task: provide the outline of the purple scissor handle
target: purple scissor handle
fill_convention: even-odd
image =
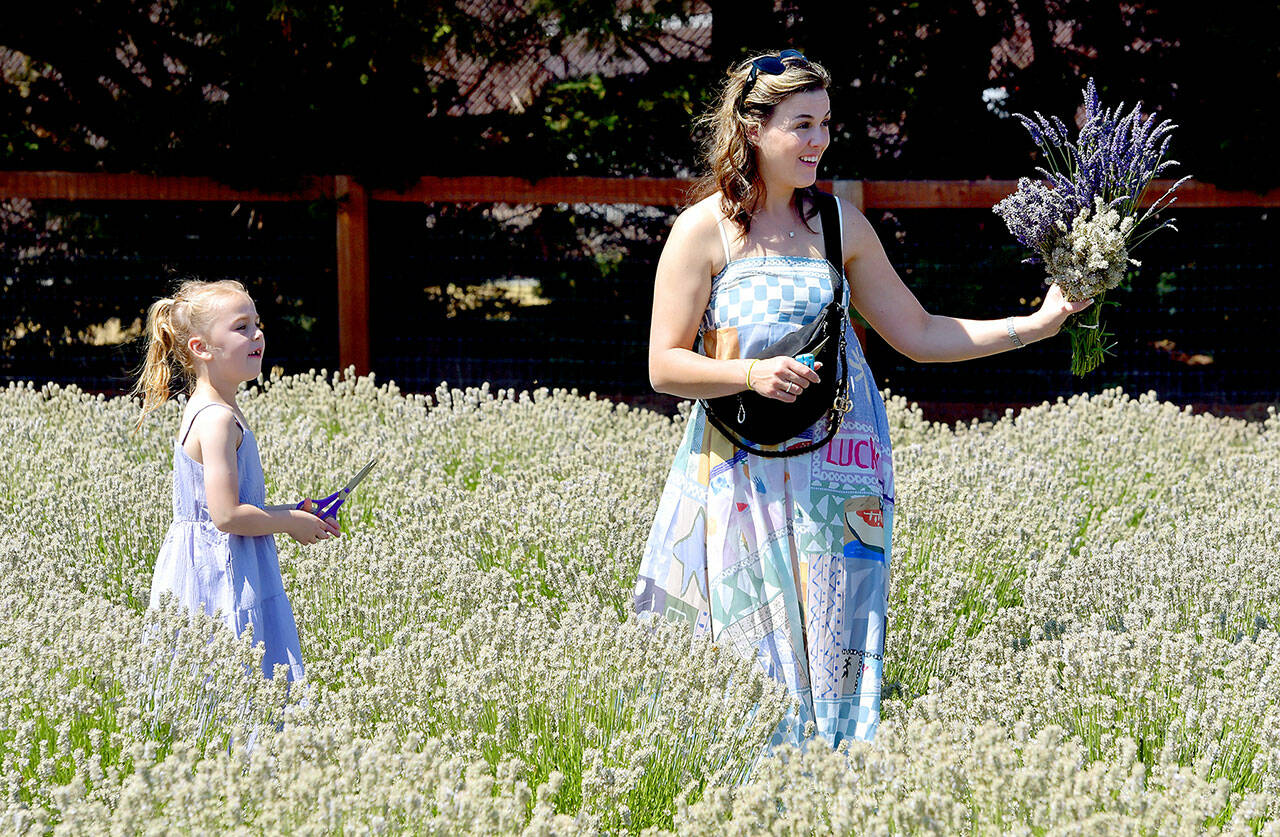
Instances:
[[[313,514],[322,519],[335,516],[351,492],[369,473],[378,460],[375,456],[340,490],[322,499],[310,499],[314,505]],[[297,504],[296,508],[302,510],[308,501],[305,499]]]

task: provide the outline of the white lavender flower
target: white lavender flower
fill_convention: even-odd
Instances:
[[[273,502],[314,492],[377,449],[385,462],[344,506],[344,537],[305,549],[282,538],[281,561],[309,673],[302,688],[250,676],[260,652],[213,620],[167,606],[145,613],[151,565],[166,527],[175,403],[131,436],[137,405],[57,387],[11,386],[0,391],[0,604],[0,819],[8,833],[60,833],[791,834],[1280,833],[1280,456],[1280,415],[1259,424],[1195,414],[1147,394],[1133,399],[1116,390],[1041,405],[987,424],[932,425],[905,399],[884,393],[899,476],[882,726],[873,744],[761,754],[787,696],[758,666],[673,624],[642,624],[628,615],[630,589],[665,474],[685,422],[570,393],[440,389],[427,398],[348,376],[275,377],[240,402],[260,439]]]
[[[1076,301],[1094,298],[1120,284],[1124,279],[1129,265],[1140,266],[1140,262],[1129,258],[1125,240],[1134,223],[1133,216],[1122,216],[1114,207],[1107,207],[1100,197],[1095,199],[1093,211],[1081,209],[1069,226],[1060,220],[1055,223],[1059,234],[1048,249],[1044,259],[1049,281],[1060,286],[1067,300]]]

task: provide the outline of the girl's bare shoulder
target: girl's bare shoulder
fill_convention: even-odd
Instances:
[[[230,437],[234,439],[237,449],[242,441],[244,425],[241,418],[232,406],[216,402],[204,402],[193,407],[190,403],[185,410],[180,428],[180,440],[189,454],[202,451],[202,442],[209,440],[221,440]],[[192,455],[199,462],[198,456]]]

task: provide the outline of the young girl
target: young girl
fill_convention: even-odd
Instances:
[[[265,505],[265,484],[256,441],[235,401],[238,384],[255,379],[261,371],[264,340],[255,305],[239,281],[185,281],[171,298],[160,299],[150,307],[147,320],[148,352],[134,393],[144,396],[142,420],[169,399],[171,380],[175,371],[185,383],[189,398],[174,445],[173,520],[156,563],[150,597],[153,608],[167,590],[188,608],[202,607],[208,613],[221,612],[222,620],[238,634],[251,624],[254,642],[264,644],[263,674],[271,678],[275,664],[286,664],[291,682],[304,676],[295,618],[282,584],[273,535],[284,532],[306,545],[340,534],[334,518],[322,520],[305,508]]]

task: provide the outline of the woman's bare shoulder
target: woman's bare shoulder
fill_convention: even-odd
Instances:
[[[867,252],[868,248],[883,249],[878,236],[865,214],[851,202],[843,198],[838,198],[840,205],[846,256],[847,261]]]
[[[684,235],[698,237],[718,235],[717,226],[724,217],[720,203],[720,195],[716,193],[700,200],[684,209],[679,213],[673,226],[673,233],[678,227]]]
[[[677,249],[685,255],[686,259],[704,263],[710,277],[723,267],[724,255],[718,226],[724,217],[720,209],[719,194],[714,194],[687,207],[679,213],[668,236],[667,247]]]

